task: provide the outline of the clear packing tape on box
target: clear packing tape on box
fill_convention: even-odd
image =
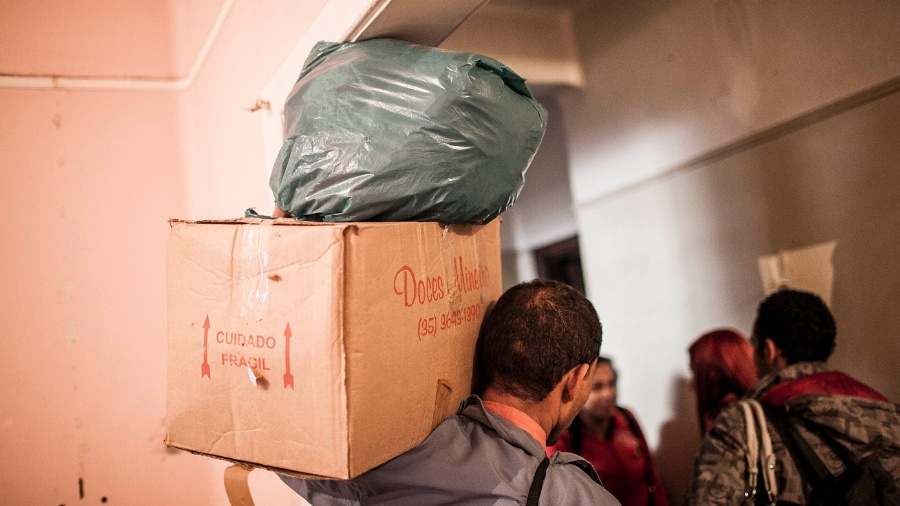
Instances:
[[[255,220],[257,226],[243,227],[240,233],[240,240],[235,242],[236,249],[234,255],[237,262],[235,266],[236,280],[232,297],[232,306],[238,308],[238,314],[242,317],[250,316],[257,321],[264,319],[267,312],[270,286],[269,243],[271,227],[278,222],[278,218],[260,214],[252,207],[244,212],[244,220]],[[443,224],[444,237],[452,230],[464,230],[468,225],[461,224],[457,225]],[[453,256],[449,253],[450,242],[442,242],[442,250],[446,258]],[[449,296],[451,303],[456,300],[456,310],[462,301],[451,292]]]
[[[320,43],[315,46],[285,104],[285,140],[271,173],[270,184],[278,207],[295,218],[310,221],[342,222],[355,221],[431,221],[479,224],[489,222],[513,204],[524,183],[524,175],[542,139],[548,115],[544,107],[535,100],[522,78],[498,61],[476,54],[441,50],[388,39],[346,43]]]
[[[257,320],[264,318],[269,292],[269,278],[267,274],[269,267],[269,232],[273,223],[271,220],[262,219],[258,226],[241,228],[240,253],[235,255],[239,262],[237,273],[237,282],[233,301],[234,306],[239,308],[239,316],[245,316],[251,315]],[[250,209],[246,214],[250,218]]]

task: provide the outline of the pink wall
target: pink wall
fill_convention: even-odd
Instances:
[[[274,204],[268,181],[271,168],[265,163],[263,124],[265,111],[250,112],[263,88],[315,18],[316,14],[326,2],[322,0],[309,2],[236,2],[195,83],[182,97],[184,115],[179,126],[187,147],[184,186],[189,198],[185,217],[194,219],[239,217],[247,207],[256,206],[261,213],[270,213]]]
[[[196,60],[198,54],[206,40],[213,26],[217,16],[226,4],[226,0],[168,0],[160,3],[168,6],[167,31],[171,46],[169,65],[174,76],[183,77],[189,74]],[[156,2],[143,2],[152,4]]]
[[[170,2],[88,0],[73,2],[65,0],[45,0],[41,2],[3,2],[0,6],[0,47],[13,49],[0,52],[0,69],[7,74],[51,74],[81,76],[174,76],[169,25]]]
[[[5,238],[0,247],[4,287],[0,296],[5,337],[0,344],[0,504],[97,504],[160,505],[227,504],[222,480],[225,462],[163,447],[167,358],[165,262],[169,217],[235,217],[257,202],[269,202],[261,119],[247,110],[324,3],[270,1],[236,2],[195,84],[187,91],[103,91],[0,88],[0,164],[5,178],[0,188]],[[0,24],[0,44],[17,50],[0,54],[0,72],[111,77],[181,77],[189,71],[223,1],[143,3],[93,1],[76,9],[35,3],[4,4]],[[302,504],[301,500],[268,471],[251,473],[251,488],[259,504]]]
[[[153,494],[188,489],[185,462],[169,459],[162,444],[165,395],[165,253],[168,216],[182,212],[184,195],[179,183],[179,149],[172,125],[177,112],[175,96],[154,93],[1,90],[0,97],[2,149],[0,159],[5,181],[0,188],[6,234],[0,253],[5,282],[2,293],[3,327],[10,337],[0,344],[0,383],[4,400],[0,409],[0,445],[5,458],[0,461],[0,484],[6,504],[70,504],[78,501],[78,480],[83,479],[85,500],[97,504],[102,496],[117,504],[140,504]]]

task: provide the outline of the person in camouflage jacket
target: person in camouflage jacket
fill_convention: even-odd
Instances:
[[[847,448],[855,461],[873,451],[895,483],[900,484],[900,408],[873,389],[841,372],[828,370],[824,362],[834,350],[836,330],[833,318],[826,305],[816,295],[794,290],[782,290],[771,295],[760,304],[751,342],[755,350],[755,360],[762,380],[744,396],[805,419],[806,425],[794,424],[797,431],[835,476],[844,471],[844,464],[817,435],[824,432],[835,442]],[[720,413],[713,428],[703,441],[696,462],[694,478],[687,496],[688,505],[754,504],[748,485],[746,426],[740,406],[733,402]],[[804,479],[781,438],[770,422],[769,431],[777,460],[775,469],[779,504],[807,505],[812,488]]]

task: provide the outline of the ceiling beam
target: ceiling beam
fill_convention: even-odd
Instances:
[[[462,24],[486,4],[490,0],[450,0],[421,2],[421,0],[381,0],[374,3],[373,7],[348,36],[347,41],[363,40],[386,37],[429,46],[437,46],[449,36]]]
[[[569,3],[563,1],[556,3],[529,3],[521,6],[511,2],[487,5],[445,40],[441,48],[479,53],[499,60],[525,79],[529,85],[561,85],[579,88],[584,87],[584,74],[578,52],[573,10]]]

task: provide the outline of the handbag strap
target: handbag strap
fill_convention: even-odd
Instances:
[[[776,457],[772,447],[770,434],[768,428],[767,420],[762,407],[758,401],[754,400],[748,400],[756,415],[759,426],[759,430],[762,449],[759,462],[761,468],[765,486],[770,504],[775,504],[778,493],[778,487],[775,474]]]
[[[541,462],[538,467],[529,490],[529,492],[526,503],[526,506],[538,506],[539,500],[546,474],[550,461],[549,457],[545,457]]]
[[[758,451],[759,443],[756,431],[756,425],[754,413],[750,407],[745,401],[740,401],[739,405],[744,416],[746,434],[747,450],[745,454],[748,477],[747,482],[747,488],[744,494],[745,500],[749,503],[755,502],[755,497],[757,489],[758,477]]]
[[[762,474],[763,480],[762,484],[768,500],[768,504],[775,504],[778,493],[777,482],[775,476],[775,469],[776,457],[772,449],[771,441],[766,420],[763,409],[757,401],[752,399],[746,399],[739,402],[745,419],[746,437],[748,449],[746,454],[748,478],[748,485],[745,495],[745,499],[755,501],[760,471]]]

